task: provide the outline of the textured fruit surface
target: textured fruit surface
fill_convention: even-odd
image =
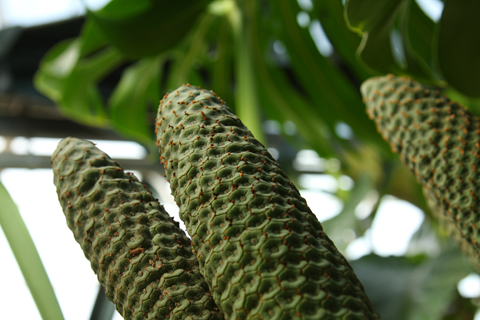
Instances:
[[[479,211],[480,161],[480,120],[459,104],[448,99],[437,91],[428,89],[417,82],[405,77],[389,76],[368,79],[363,85],[361,89],[369,116],[376,122],[377,129],[390,144],[393,152],[398,153],[403,162],[409,167],[423,187],[427,200],[435,213],[461,247],[470,257],[479,270],[479,248],[480,230],[478,226],[480,219]]]
[[[269,153],[233,113],[220,98],[211,92],[187,85],[165,96],[161,102],[157,118],[156,129],[161,156],[174,197],[180,208],[180,214],[193,241],[193,247],[198,258],[201,271],[210,287],[216,303],[223,311],[227,319],[379,319],[351,267],[323,231],[321,225],[295,187]]]
[[[68,226],[73,232],[76,240],[81,246],[108,298],[115,304],[118,311],[126,319],[212,319],[219,320],[224,318],[214,302],[208,287],[199,269],[197,260],[191,249],[191,241],[152,195],[138,180],[135,176],[124,172],[118,163],[113,161],[90,142],[73,138],[66,138],[60,142],[52,157],[52,163],[59,201],[65,214]]]

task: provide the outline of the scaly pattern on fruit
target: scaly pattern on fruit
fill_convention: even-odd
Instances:
[[[202,319],[219,320],[225,318],[215,304],[205,280],[200,273],[197,260],[191,249],[191,241],[145,187],[138,180],[135,176],[124,172],[120,165],[90,142],[73,138],[66,138],[60,142],[52,157],[52,163],[59,201],[64,211],[69,228],[73,231],[75,239],[81,246],[107,296],[115,304],[117,311],[127,319],[186,319],[191,320]]]
[[[157,143],[173,195],[180,208],[180,214],[193,241],[193,247],[199,262],[200,269],[210,287],[215,300],[228,319],[283,319],[379,319],[351,267],[324,232],[321,225],[293,184],[270,154],[233,113],[222,100],[212,92],[185,85],[164,96],[160,104],[156,122]]]
[[[479,247],[480,231],[478,227],[480,219],[479,210],[480,206],[478,188],[480,184],[480,120],[464,107],[442,95],[438,90],[432,90],[409,78],[390,75],[367,80],[361,88],[370,118],[375,121],[378,130],[390,144],[392,151],[398,153],[403,162],[410,168],[423,188],[427,199],[434,212],[465,253],[469,255],[474,265],[480,270],[480,252]]]

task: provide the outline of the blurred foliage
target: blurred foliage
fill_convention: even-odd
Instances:
[[[467,274],[473,270],[466,259],[452,243],[446,243],[440,255],[434,258],[424,256],[404,257],[381,257],[374,255],[365,256],[358,260],[353,261],[352,265],[357,275],[364,286],[367,294],[383,319],[401,320],[408,319],[441,319],[447,313],[450,302],[457,297],[456,284]]]
[[[458,297],[455,283],[472,271],[469,265],[445,239],[444,233],[432,218],[419,186],[408,171],[390,151],[365,113],[358,86],[370,76],[388,73],[409,75],[429,85],[439,87],[455,99],[470,106],[473,113],[480,114],[480,47],[479,2],[475,0],[444,0],[445,8],[439,22],[432,21],[414,0],[373,1],[369,0],[321,0],[192,0],[184,2],[160,0],[113,0],[101,10],[89,12],[80,37],[59,43],[44,58],[34,79],[38,90],[55,101],[64,114],[86,125],[112,128],[127,138],[138,141],[155,154],[154,117],[160,96],[187,82],[214,91],[221,96],[260,140],[267,145],[271,142],[262,129],[263,120],[270,119],[283,124],[291,120],[296,126],[299,136],[285,137],[297,148],[311,148],[324,158],[336,157],[342,164],[342,172],[355,180],[354,189],[341,195],[345,207],[338,216],[324,223],[324,227],[342,251],[348,244],[341,237],[343,230],[351,230],[359,237],[369,228],[379,202],[374,205],[370,216],[361,220],[354,213],[358,205],[373,189],[381,196],[389,194],[408,201],[426,211],[426,222],[422,228],[422,236],[432,246],[440,248],[437,253],[426,250],[402,257],[367,256],[353,263],[373,302],[385,319],[471,319],[475,310],[470,301]],[[100,92],[98,84],[119,67],[124,73],[113,92]],[[346,137],[339,132],[338,125],[345,125],[353,131],[353,137]],[[451,315],[453,309],[459,316]]]

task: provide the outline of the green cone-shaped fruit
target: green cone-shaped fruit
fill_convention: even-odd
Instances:
[[[160,104],[156,128],[161,156],[174,197],[180,208],[180,214],[192,239],[194,249],[199,261],[200,269],[211,288],[215,301],[225,314],[226,319],[286,319],[379,319],[351,267],[323,231],[321,225],[295,187],[269,153],[215,93],[186,85],[165,96]]]
[[[464,251],[470,256],[472,261],[480,271],[480,253],[478,241],[480,237],[479,223],[480,219],[480,206],[478,189],[480,185],[480,120],[459,104],[450,100],[435,90],[431,90],[408,78],[390,75],[369,79],[363,84],[361,89],[369,116],[376,122],[377,129],[390,144],[393,151],[398,153],[403,162],[409,167],[423,187],[427,200],[435,213]]]
[[[107,296],[116,306],[117,311],[127,319],[190,319],[225,319],[214,303],[208,287],[199,269],[197,260],[191,249],[191,242],[158,202],[136,177],[125,173],[118,163],[113,161],[90,142],[73,138],[66,138],[60,142],[52,157],[54,179],[60,203],[65,214],[68,226],[73,232],[76,240],[81,246]]]

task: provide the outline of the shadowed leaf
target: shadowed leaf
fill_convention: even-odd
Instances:
[[[320,21],[323,28],[330,41],[333,45],[335,50],[338,54],[340,59],[344,61],[356,76],[358,81],[362,81],[367,78],[372,76],[373,72],[367,68],[366,68],[364,64],[358,62],[356,54],[357,49],[361,41],[360,37],[347,27],[344,16],[344,7],[341,0],[326,1],[320,0],[313,0],[314,6],[312,12],[312,18],[316,18]]]
[[[189,32],[194,25],[196,19],[206,8],[211,0],[191,0],[183,1],[161,0],[143,0],[139,1],[121,0],[114,0],[98,11],[89,11],[88,15],[108,40],[112,44],[128,57],[135,58],[159,54],[173,47],[182,41],[184,36]]]
[[[358,49],[358,54],[361,60],[365,62],[369,67],[380,73],[397,72],[401,70],[396,62],[394,57],[390,39],[390,34],[393,27],[399,11],[404,0],[381,1],[371,0],[347,0],[345,6],[345,14],[350,28],[362,36],[362,41]]]
[[[438,58],[441,71],[445,78],[455,89],[464,94],[471,97],[480,97],[480,44],[478,40],[480,37],[480,20],[477,15],[480,11],[480,1],[474,0],[463,0],[461,1],[446,1],[439,27],[438,46]]]

